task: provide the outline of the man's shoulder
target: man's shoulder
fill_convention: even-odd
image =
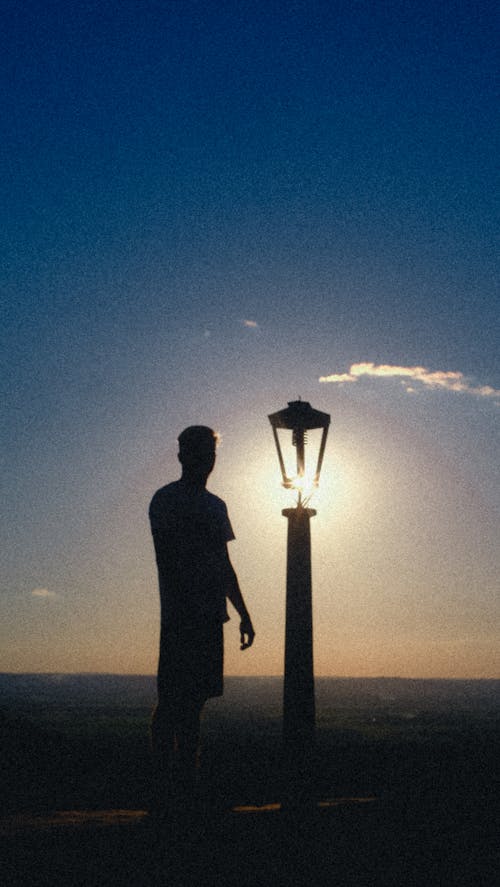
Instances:
[[[219,497],[207,490],[195,491],[183,482],[179,480],[167,484],[156,491],[151,500],[149,508],[150,514],[159,510],[164,511],[187,508],[189,510],[202,511],[206,510],[212,513],[227,513],[226,503]]]
[[[213,507],[218,510],[227,510],[227,506],[223,499],[205,489],[204,493],[205,501]]]
[[[196,488],[179,480],[168,484],[156,491],[149,506],[149,517],[153,532],[167,530],[171,533],[177,534],[216,534],[226,542],[235,538],[229,519],[226,505],[224,500],[205,489]]]
[[[178,480],[176,481],[170,482],[156,490],[152,498],[152,501],[157,498],[162,498],[167,497],[171,495],[175,495],[178,490],[180,485],[180,481]]]
[[[150,503],[150,508],[154,505],[174,499],[178,496],[178,489],[179,483],[178,481],[174,481],[158,489],[153,496]]]
[[[205,509],[210,518],[219,529],[225,542],[227,542],[235,538],[234,533],[229,518],[226,503],[219,497],[205,490],[207,497],[205,504]]]
[[[149,515],[152,519],[156,516],[178,508],[180,496],[179,485],[179,481],[174,481],[158,489],[154,494],[149,505]]]

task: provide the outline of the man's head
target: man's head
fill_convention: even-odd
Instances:
[[[214,466],[218,436],[212,429],[206,426],[197,425],[186,428],[178,437],[179,449],[178,458],[182,465],[184,474],[207,479]]]

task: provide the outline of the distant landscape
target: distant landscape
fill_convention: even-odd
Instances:
[[[310,764],[311,787],[319,798],[375,795],[378,799],[407,797],[420,804],[454,803],[483,804],[493,801],[495,781],[499,776],[500,680],[414,680],[391,678],[320,678],[316,680],[317,742]],[[58,674],[0,674],[0,729],[4,775],[3,804],[5,812],[128,807],[141,810],[148,806],[152,776],[149,749],[149,720],[155,700],[155,677],[142,675]],[[286,780],[281,749],[281,677],[255,678],[227,677],[224,697],[207,703],[202,730],[202,777],[207,791],[223,805],[279,802]]]

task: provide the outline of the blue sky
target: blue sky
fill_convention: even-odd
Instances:
[[[186,424],[203,421],[221,430],[224,440],[210,488],[226,498],[237,534],[233,557],[259,628],[260,656],[228,654],[229,670],[280,672],[283,582],[284,530],[271,486],[279,486],[266,415],[299,396],[333,415],[324,507],[316,519],[317,661],[324,673],[498,673],[495,580],[498,509],[498,332],[496,39],[498,14],[493,3],[199,3],[113,2],[3,4],[1,71],[4,79],[2,300],[3,370],[4,547],[5,670],[155,670],[158,615],[154,566],[145,513],[153,489],[176,475],[175,437]],[[367,373],[353,382],[318,382],[361,363],[463,375],[463,390],[428,384],[409,375]],[[342,655],[327,646],[329,619],[341,633]],[[402,527],[421,553],[412,576]],[[397,634],[397,655],[387,656],[388,638]],[[439,636],[439,619],[457,629]],[[330,580],[336,588],[334,610],[328,591]],[[340,558],[331,538],[343,540]],[[367,649],[380,650],[368,664]]]

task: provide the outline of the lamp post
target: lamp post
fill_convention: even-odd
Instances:
[[[294,783],[290,807],[304,799],[304,782],[315,739],[315,703],[313,657],[311,554],[310,518],[316,514],[315,510],[307,507],[310,496],[319,482],[330,419],[328,414],[313,409],[309,403],[300,400],[287,403],[289,407],[268,416],[273,430],[284,488],[297,490],[298,495],[295,507],[283,509],[282,514],[288,519],[287,552],[285,654],[283,709],[283,737],[287,762]],[[307,441],[307,431],[321,429],[317,458],[312,472],[306,464],[305,448]],[[294,466],[291,468],[282,447],[279,434],[280,429],[292,434],[286,438],[295,450]]]

